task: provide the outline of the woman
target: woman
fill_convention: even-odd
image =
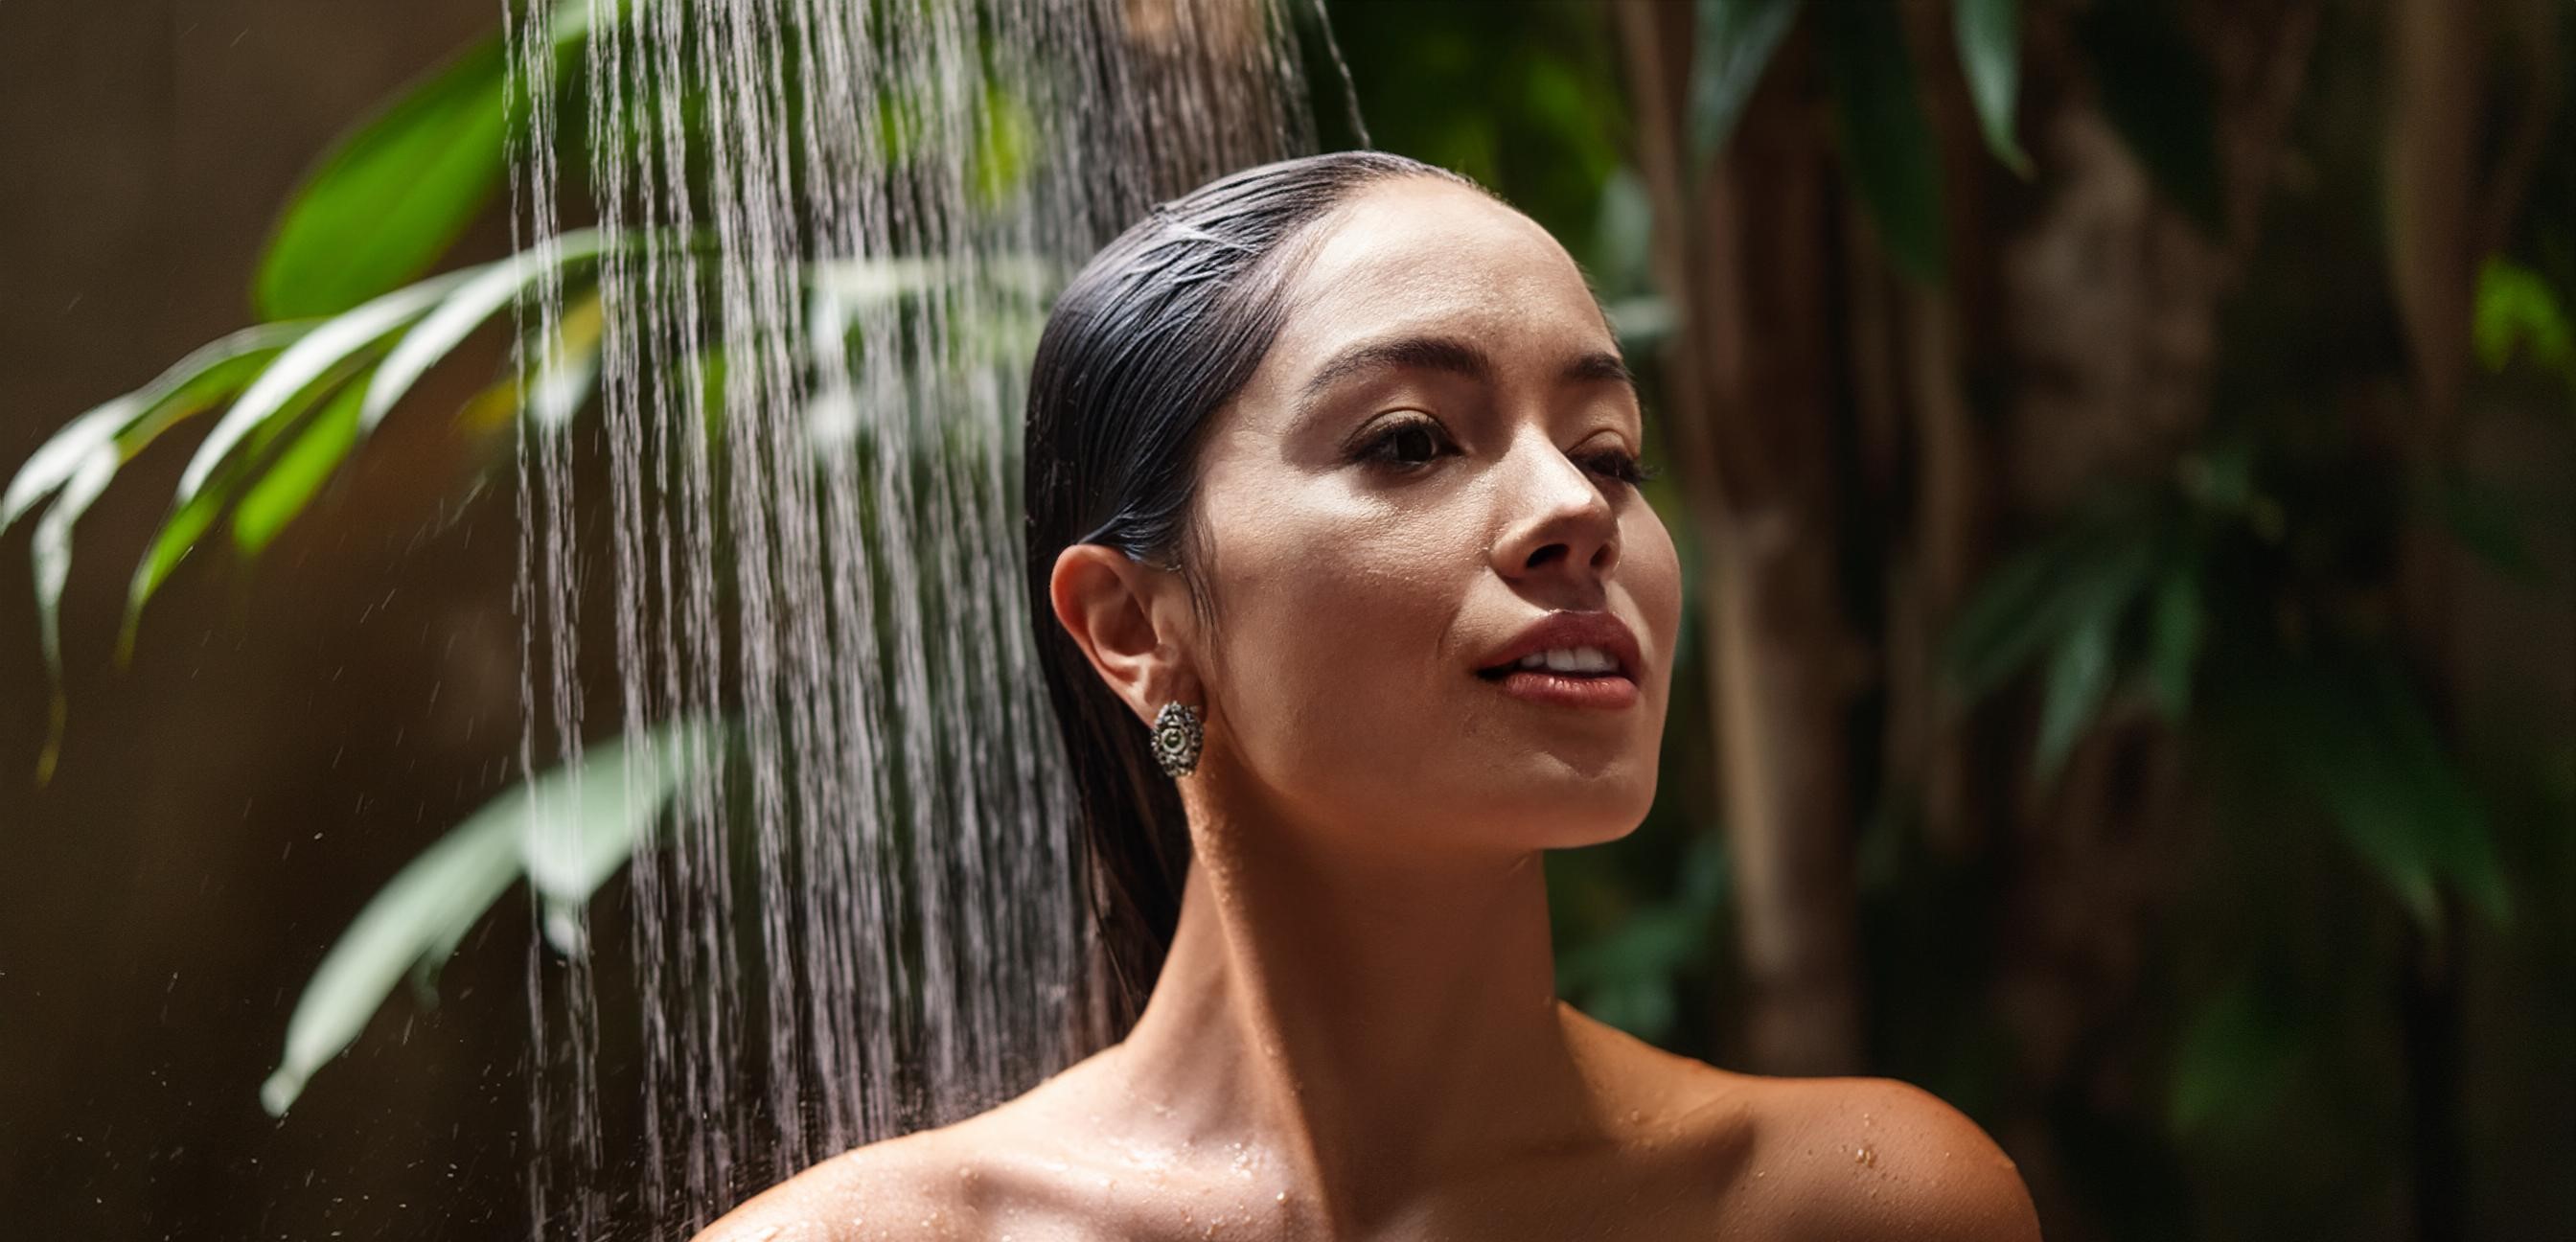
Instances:
[[[1575,263],[1539,226],[1452,174],[1383,153],[1345,153],[1252,168],[1161,207],[1094,258],[1051,315],[1032,373],[1026,462],[1031,586],[1044,663],[1100,880],[1102,938],[1116,976],[1151,993],[1125,1039],[987,1114],[828,1160],[742,1206],[707,1238],[2036,1238],[2033,1210],[2012,1165],[1971,1122],[1923,1092],[1889,1081],[1758,1079],[1659,1052],[1556,1001],[1540,851],[1611,841],[1636,827],[1650,804],[1682,599],[1674,544],[1638,491],[1641,408],[1612,336]]]

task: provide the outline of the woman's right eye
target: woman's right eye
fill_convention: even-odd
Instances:
[[[1362,459],[1405,469],[1424,467],[1454,448],[1437,423],[1427,418],[1412,418],[1395,423],[1374,435],[1366,444],[1360,454]]]

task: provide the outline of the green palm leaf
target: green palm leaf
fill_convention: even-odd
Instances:
[[[643,843],[673,791],[710,770],[720,735],[714,726],[686,721],[638,737],[593,746],[574,762],[504,791],[395,875],[363,908],[316,968],[290,1017],[282,1063],[261,1087],[261,1103],[272,1115],[283,1116],[315,1072],[350,1046],[407,973],[434,969],[521,875],[528,877],[543,907],[549,941],[565,952],[579,952],[582,909],[599,885]]]
[[[120,465],[172,424],[233,396],[277,353],[310,328],[306,323],[270,324],[232,334],[195,351],[141,389],[102,404],[74,420],[30,457],[0,497],[0,529],[5,529],[51,497],[52,503],[32,536],[31,555],[40,642],[49,684],[48,734],[37,763],[38,784],[48,782],[58,759],[67,721],[59,613],[70,570],[73,527],[108,486]]]
[[[254,306],[264,318],[285,318],[338,314],[402,285],[429,269],[494,199],[505,174],[507,130],[529,101],[514,96],[505,47],[497,37],[476,45],[435,72],[333,146],[283,211],[260,264],[254,287]],[[590,35],[590,0],[567,0],[554,8],[550,28],[561,79]]]
[[[567,270],[595,258],[601,251],[601,236],[594,231],[585,230],[560,236],[546,251],[525,253],[473,270],[405,335],[377,370],[358,417],[358,435],[370,432],[421,376],[485,322],[505,308],[549,269]]]
[[[1916,76],[1897,6],[1878,0],[1836,0],[1818,9],[1818,26],[1834,99],[1839,145],[1856,194],[1869,213],[1883,246],[1901,269],[1918,280],[1936,284],[1946,278],[1946,241],[1936,144],[1921,106]]]
[[[287,322],[244,329],[195,350],[144,387],[87,411],[54,435],[23,464],[0,499],[0,531],[12,525],[67,482],[97,445],[115,444],[121,458],[129,458],[170,425],[233,396],[281,349],[311,328],[310,322]]]
[[[236,548],[246,557],[257,557],[318,490],[349,452],[360,434],[359,411],[368,387],[364,373],[341,386],[258,478],[247,486],[232,514]]]
[[[1797,18],[1800,0],[1697,0],[1696,38],[1689,84],[1689,142],[1695,165],[1704,168],[1723,150],[1755,88]]]
[[[2247,702],[2266,735],[2273,739],[2286,774],[2327,810],[2346,842],[2422,926],[2438,926],[2443,888],[2450,887],[2498,923],[2510,917],[2511,899],[2487,811],[2401,670],[2385,659],[2347,657],[2283,668]]]
[[[1958,0],[1953,10],[1955,39],[1963,71],[1987,146],[1996,157],[2026,179],[2032,172],[2031,161],[2015,137],[2014,124],[2019,82],[2020,30],[2020,0]]]
[[[283,432],[347,377],[384,338],[428,309],[458,281],[460,274],[451,274],[389,293],[315,327],[278,354],[209,432],[184,471],[167,520],[132,582],[122,645],[129,653],[143,607],[226,505],[248,482],[248,465],[235,459],[235,450],[258,430],[263,444]],[[222,485],[209,487],[222,467]]]

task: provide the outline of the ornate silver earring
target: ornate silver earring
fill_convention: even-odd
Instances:
[[[1156,716],[1152,731],[1152,745],[1156,760],[1166,775],[1177,778],[1187,775],[1195,769],[1203,742],[1203,730],[1198,711],[1184,704],[1173,702],[1165,705]]]

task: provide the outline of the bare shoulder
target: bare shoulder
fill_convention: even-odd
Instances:
[[[740,1205],[699,1234],[696,1242],[835,1242],[865,1238],[873,1242],[984,1238],[996,1221],[1030,1221],[1058,1196],[1057,1173],[1068,1164],[1060,1139],[1072,1130],[1067,1109],[1078,1108],[1087,1067],[1078,1065],[1003,1105],[950,1125],[865,1145],[820,1162]]]
[[[2040,1235],[2034,1208],[2015,1165],[1983,1130],[1953,1107],[1919,1088],[1888,1079],[1757,1079],[1762,1125],[1753,1166],[1782,1210],[1779,1217],[1789,1236],[1840,1239],[1922,1239],[1964,1242],[2036,1242]]]
[[[823,1160],[745,1202],[698,1234],[695,1242],[814,1242],[861,1238],[937,1238],[950,1235],[952,1223],[971,1208],[970,1190],[953,1171],[943,1178],[939,1171],[956,1168],[959,1143],[949,1130],[926,1131],[869,1144]]]

